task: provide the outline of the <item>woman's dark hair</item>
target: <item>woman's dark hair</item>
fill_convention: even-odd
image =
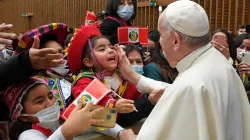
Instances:
[[[63,45],[57,41],[59,40],[58,39],[56,35],[54,34],[47,34],[43,36],[40,38],[40,49],[44,48],[47,42],[52,41],[54,41],[58,43],[59,45],[60,44],[60,45],[63,49]]]
[[[158,42],[160,38],[160,34],[158,30],[153,30],[149,32],[148,35],[148,39],[155,42],[156,45],[157,43]]]
[[[156,45],[155,50],[154,48],[153,54],[151,58],[153,60],[150,62],[154,62],[158,67],[159,69],[160,67],[160,71],[164,77],[164,78],[166,81],[170,79],[172,80],[172,83],[177,76],[178,75],[178,71],[174,68],[171,68],[168,62],[164,57],[163,55],[161,46],[159,42],[157,42]]]
[[[219,33],[217,32],[221,32],[225,34],[227,38],[227,42],[229,46],[230,57],[234,60],[236,60],[237,53],[236,48],[236,46],[232,36],[226,29],[221,29],[217,30],[214,34]]]
[[[121,0],[107,0],[106,5],[106,9],[107,15],[112,17],[119,18],[120,18],[118,14],[117,13],[118,8],[120,4]],[[133,15],[128,22],[130,22],[134,19],[135,19],[137,11],[137,2],[136,0],[132,0],[134,7],[134,13]]]
[[[236,43],[236,48],[240,47],[243,42],[243,40],[248,39],[250,39],[250,34],[243,34],[236,36],[234,39],[235,45]]]
[[[82,60],[85,58],[92,59],[91,55],[91,51],[88,41],[87,41],[84,47],[82,54]],[[99,36],[95,36],[91,37],[90,41],[93,48],[95,45],[96,41],[102,38],[104,38],[108,40],[109,39],[105,36],[101,35]],[[89,67],[83,64],[83,69],[91,69]]]
[[[126,54],[127,57],[129,53],[133,51],[134,51],[138,52],[141,56],[141,57],[143,61],[143,53],[142,49],[139,49],[136,44],[126,44],[126,46],[125,44],[126,48],[124,48],[124,50]]]

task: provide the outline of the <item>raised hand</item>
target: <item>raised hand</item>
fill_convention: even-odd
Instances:
[[[6,33],[5,31],[9,30],[14,26],[11,24],[7,24],[3,23],[1,24],[0,25],[0,44],[11,45],[12,45],[13,42],[12,39],[16,39],[17,37],[17,35],[13,33]]]
[[[90,110],[94,107],[93,106],[92,102],[88,102],[85,107],[84,104],[80,103],[78,105],[71,113],[69,117],[66,121],[61,127],[62,133],[66,140],[67,139],[73,139],[75,136],[85,132],[92,126],[95,125],[100,125],[104,120],[93,119],[93,116],[95,116],[102,112],[103,110],[103,108],[99,108],[92,111]]]
[[[31,49],[29,51],[30,61],[33,68],[34,69],[43,69],[53,67],[57,67],[65,63],[65,62],[66,61],[62,60],[63,56],[64,55],[60,53],[55,49],[51,48],[47,48],[39,49],[40,45],[40,41],[38,37],[34,37],[34,42]]]

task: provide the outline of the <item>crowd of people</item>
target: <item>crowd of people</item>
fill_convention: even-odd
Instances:
[[[137,0],[107,0],[106,10],[96,15],[96,20],[84,23],[81,27],[71,28],[63,23],[50,23],[28,31],[18,37],[13,33],[7,33],[14,25],[2,23],[0,27],[0,139],[8,139],[31,140],[36,139],[43,140],[47,139],[56,140],[72,139],[76,136],[91,132],[97,132],[120,140],[177,140],[181,139],[196,140],[210,139],[215,140],[250,140],[250,108],[249,104],[250,90],[250,55],[250,32],[248,24],[239,26],[237,36],[225,29],[220,29],[211,34],[208,17],[204,9],[197,3],[187,0],[182,0],[171,3],[159,17],[157,30],[149,31],[147,35],[148,43],[144,45],[139,42],[123,44],[119,42],[118,31],[119,27],[131,27],[136,16]],[[94,79],[99,80],[116,94],[109,94],[101,99],[98,105],[105,107],[115,108],[118,114],[114,128],[102,128],[96,127],[105,121],[101,119],[95,119],[93,116],[103,113],[103,108],[93,109],[93,101],[80,102],[65,121],[61,116],[74,100],[78,98]],[[146,120],[137,136],[132,130],[126,128],[145,118]]]

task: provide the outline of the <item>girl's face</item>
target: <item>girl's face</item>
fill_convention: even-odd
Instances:
[[[140,53],[134,50],[130,52],[127,56],[128,60],[130,61],[131,65],[143,65],[143,61]]]
[[[43,84],[39,84],[31,89],[27,94],[27,98],[24,104],[24,106],[23,113],[28,114],[35,114],[42,110],[51,106],[56,102],[56,99],[52,92],[51,92],[47,86]],[[27,116],[27,117],[22,116],[19,118],[25,122],[29,121],[30,122],[39,123],[39,121],[37,117]]]
[[[113,46],[111,45],[110,41],[105,38],[101,38],[97,40],[96,40],[94,44],[94,51],[97,61],[94,59],[92,59],[92,63],[95,70],[95,71],[100,72],[104,71],[103,70],[103,68],[96,62],[99,61],[100,63],[106,70],[111,71],[115,70],[117,68],[118,58],[117,52],[115,51]],[[94,58],[93,55],[92,58]]]
[[[237,48],[237,59],[240,61],[242,57],[242,54],[245,52],[250,52],[250,39],[244,39],[240,47]]]

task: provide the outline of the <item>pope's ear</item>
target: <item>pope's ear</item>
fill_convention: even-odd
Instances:
[[[181,39],[180,35],[176,32],[174,32],[174,41],[173,39],[174,43],[173,41],[174,46],[174,50],[177,51],[180,49],[181,43]]]

